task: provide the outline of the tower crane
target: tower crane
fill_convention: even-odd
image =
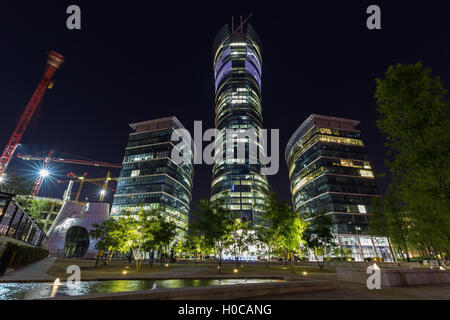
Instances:
[[[86,172],[82,176],[78,176],[73,173],[66,174],[72,180],[58,180],[57,183],[65,183],[69,182],[76,183],[80,183],[74,202],[78,202],[79,198],[83,184],[87,182],[102,187],[99,200],[99,201],[103,203],[107,188],[110,181],[117,181],[119,177],[112,177],[108,170],[107,176],[102,178],[86,178]]]
[[[15,151],[21,140],[24,133],[32,118],[44,95],[46,90],[50,85],[51,80],[55,72],[64,61],[64,57],[53,51],[49,51],[45,72],[33,94],[7,144],[0,157],[0,179],[3,179],[7,167]]]
[[[40,172],[47,170],[49,163],[54,162],[74,164],[91,166],[102,167],[116,168],[120,168],[123,166],[120,164],[115,164],[103,162],[92,160],[83,160],[62,158],[56,157],[51,156],[57,151],[53,150],[50,150],[46,157],[42,157],[27,155],[23,155],[19,153],[17,155],[18,158],[27,161],[43,161],[43,167]],[[46,175],[40,174],[36,180],[34,184],[32,192],[32,196],[37,196],[42,185],[42,183]],[[81,190],[82,182],[79,189]]]

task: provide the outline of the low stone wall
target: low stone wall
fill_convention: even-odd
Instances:
[[[450,283],[450,271],[446,270],[428,269],[423,268],[419,269],[385,269],[381,268],[381,287],[385,286],[389,287],[394,286],[403,286],[426,285]],[[336,271],[338,280],[343,281],[361,283],[366,283],[367,279],[370,275],[366,273],[366,269],[356,268],[336,268]]]
[[[132,292],[128,292],[114,293],[93,295],[56,297],[52,300],[224,300],[250,298],[256,298],[262,296],[277,294],[293,293],[317,291],[334,290],[334,285],[330,282],[316,280],[318,281],[294,281],[235,285],[195,287],[172,289],[161,289]]]

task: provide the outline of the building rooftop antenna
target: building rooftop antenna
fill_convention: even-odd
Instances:
[[[242,33],[243,31],[243,25],[252,17],[253,13],[249,13],[251,14],[243,21],[242,20],[242,15],[240,18],[240,25],[235,29],[236,31],[240,29]],[[234,23],[233,21],[232,26],[232,32],[234,32],[234,26],[233,28]],[[235,18],[231,19],[234,20],[234,19]]]

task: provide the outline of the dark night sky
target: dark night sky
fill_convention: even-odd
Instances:
[[[137,1],[72,1],[3,1],[0,5],[0,37],[2,44],[0,55],[0,108],[1,112],[0,141],[1,149],[5,145],[43,72],[46,51],[53,49],[66,57],[66,62],[56,74],[54,89],[48,92],[38,113],[24,136],[18,152],[33,154],[53,149],[86,158],[117,163],[122,161],[129,131],[128,123],[175,115],[191,131],[195,120],[202,120],[204,128],[214,127],[214,94],[211,45],[216,32],[234,16],[254,14],[250,21],[263,41],[263,106],[264,128],[280,128],[280,169],[278,174],[269,178],[272,186],[283,200],[290,199],[288,174],[284,158],[285,145],[296,128],[312,113],[362,120],[361,129],[376,175],[384,172],[385,149],[382,136],[376,128],[375,78],[382,76],[390,64],[423,62],[442,78],[447,88],[450,80],[449,2],[445,1],[422,1],[415,5],[410,1],[324,1],[294,6],[292,2],[220,2],[162,2],[166,5]],[[52,183],[46,183],[40,195],[61,197],[64,187],[53,182],[71,171],[78,173],[88,172],[91,177],[103,176],[108,169],[63,165],[58,165]],[[198,164],[195,168],[193,202],[210,195],[211,167]],[[82,30],[70,32],[66,27],[66,7],[71,4],[80,5],[82,12]],[[371,4],[380,5],[382,13],[382,30],[371,31],[366,28],[366,7]],[[31,175],[30,167],[16,158],[8,169]],[[389,181],[385,179],[378,179],[379,188],[384,191]],[[85,196],[96,197],[92,188]],[[116,176],[120,170],[112,169]]]

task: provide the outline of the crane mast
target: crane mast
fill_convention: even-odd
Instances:
[[[49,51],[48,56],[45,73],[40,81],[22,115],[17,125],[0,157],[0,177],[3,176],[9,163],[10,162],[15,151],[21,140],[23,135],[33,116],[55,72],[64,61],[64,57],[53,51]]]

